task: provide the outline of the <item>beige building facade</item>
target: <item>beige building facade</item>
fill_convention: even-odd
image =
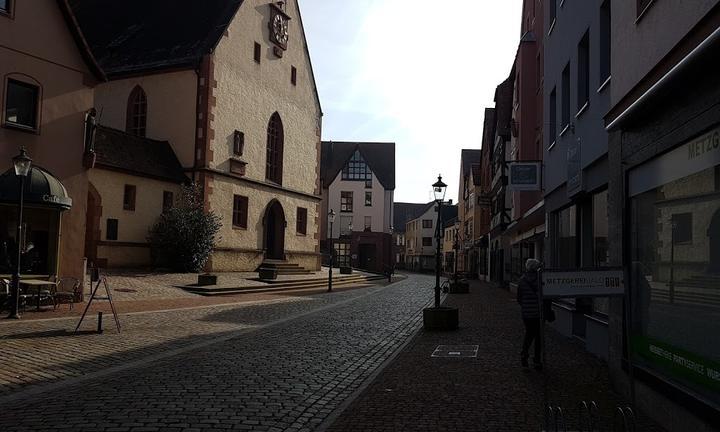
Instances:
[[[319,171],[320,136],[322,115],[297,1],[274,3],[256,0],[208,3],[207,23],[196,22],[203,34],[202,49],[195,49],[197,43],[178,33],[176,44],[192,52],[192,59],[180,58],[168,47],[157,48],[163,57],[150,62],[146,56],[132,57],[144,47],[135,46],[132,40],[110,52],[104,50],[103,41],[123,35],[126,28],[100,28],[96,22],[107,14],[126,14],[118,19],[128,24],[139,18],[116,8],[111,2],[79,2],[80,25],[91,27],[91,43],[101,62],[109,66],[110,81],[99,88],[96,96],[100,125],[169,144],[187,179],[198,183],[203,191],[206,209],[223,218],[219,241],[207,266],[208,271],[254,271],[266,260],[288,261],[314,271],[320,266],[318,213],[320,204]],[[138,254],[138,261],[129,260],[130,248],[141,249],[139,244],[125,245],[121,239],[125,231],[130,243],[143,243],[142,237],[162,213],[162,195],[168,191],[176,191],[183,179],[171,180],[141,174],[143,199],[157,200],[142,212],[119,212],[118,223],[121,228],[117,247],[101,243],[102,248],[113,249],[116,256],[108,261],[125,266],[141,265],[146,252]],[[105,202],[107,196],[116,204],[124,200],[114,181],[105,181],[109,173],[93,176],[93,184]],[[195,23],[189,15],[193,11],[172,11],[177,22],[168,22],[163,15],[142,17],[148,21],[156,21],[161,31],[175,34],[184,19]],[[148,29],[135,37],[153,44],[153,29]],[[127,53],[130,62],[116,63],[119,53]],[[279,20],[283,25],[269,26]],[[141,200],[139,187],[136,199]]]
[[[12,274],[17,247],[17,227],[16,204],[18,200],[19,181],[16,182],[11,160],[23,146],[33,161],[33,169],[26,183],[22,238],[20,244],[23,251],[21,274],[39,277],[54,275],[75,277],[82,280],[86,218],[86,198],[88,191],[88,174],[83,162],[86,149],[84,139],[84,124],[86,112],[92,108],[95,85],[105,78],[85,46],[83,35],[75,25],[73,15],[66,2],[33,2],[11,1],[4,3],[0,13],[0,65],[2,114],[0,132],[0,169],[6,173],[0,180],[0,274]],[[58,188],[54,191],[47,189],[48,180]]]

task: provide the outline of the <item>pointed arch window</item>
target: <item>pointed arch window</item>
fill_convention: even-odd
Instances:
[[[268,126],[267,133],[267,148],[266,171],[266,179],[277,184],[282,184],[283,155],[284,137],[284,132],[282,122],[277,112],[271,116]]]
[[[136,86],[130,94],[127,107],[127,120],[126,131],[131,134],[142,137],[146,137],[147,107],[147,97],[142,87]]]

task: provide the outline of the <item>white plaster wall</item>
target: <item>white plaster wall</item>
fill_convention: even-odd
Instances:
[[[169,142],[183,167],[188,168],[194,165],[197,93],[197,75],[193,70],[167,73],[140,76],[103,83],[96,88],[95,97],[100,124],[124,131],[126,127],[128,98],[135,86],[140,85],[147,94],[147,124],[146,137]]]
[[[333,181],[328,189],[328,196],[327,207],[334,210],[337,214],[336,222],[333,226],[333,238],[338,238],[341,228],[339,222],[341,216],[352,216],[353,231],[362,231],[364,227],[364,218],[369,215],[372,219],[372,232],[379,232],[390,233],[391,215],[393,204],[393,192],[385,189],[373,173],[372,188],[366,190],[364,181],[352,181],[342,180],[342,172],[340,172]],[[341,191],[353,191],[353,213],[340,212],[341,204]],[[365,191],[372,191],[372,206],[365,207]]]
[[[214,54],[216,88],[214,92],[217,105],[212,109],[214,137],[212,141],[213,158],[210,167],[229,172],[229,159],[232,155],[233,137],[235,129],[245,133],[245,149],[241,159],[246,162],[246,177],[265,182],[267,131],[268,123],[273,113],[278,112],[282,120],[284,131],[284,148],[282,185],[287,188],[314,194],[318,185],[318,172],[321,110],[314,91],[309,57],[307,56],[296,1],[287,2],[286,13],[290,16],[288,49],[281,59],[275,56],[269,37],[270,4],[265,0],[249,0],[244,2],[229,28],[226,36],[222,38]],[[256,63],[253,55],[255,41],[262,46],[262,58],[260,64]],[[297,67],[297,85],[291,85],[291,66]],[[309,232],[317,232],[312,225]]]

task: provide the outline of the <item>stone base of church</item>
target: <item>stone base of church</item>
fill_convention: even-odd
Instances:
[[[256,271],[265,258],[262,250],[217,249],[212,254],[210,259],[206,267],[206,271],[211,272],[252,272]],[[313,252],[293,252],[289,251],[285,253],[286,257],[285,261],[290,264],[295,264],[307,270],[314,271],[320,271],[321,255]]]

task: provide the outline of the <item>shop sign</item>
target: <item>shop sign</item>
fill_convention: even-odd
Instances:
[[[519,191],[537,191],[541,190],[540,176],[541,164],[540,162],[512,162],[508,163],[509,169],[508,190]]]
[[[635,336],[632,339],[633,351],[650,363],[670,372],[674,375],[685,379],[715,392],[720,392],[720,364],[668,344],[647,337]]]
[[[594,270],[572,271],[573,272],[546,270],[542,274],[543,291],[542,289],[543,297],[548,299],[557,298],[596,297],[602,297],[623,296],[625,293],[624,278],[624,271],[619,269],[617,270]]]

